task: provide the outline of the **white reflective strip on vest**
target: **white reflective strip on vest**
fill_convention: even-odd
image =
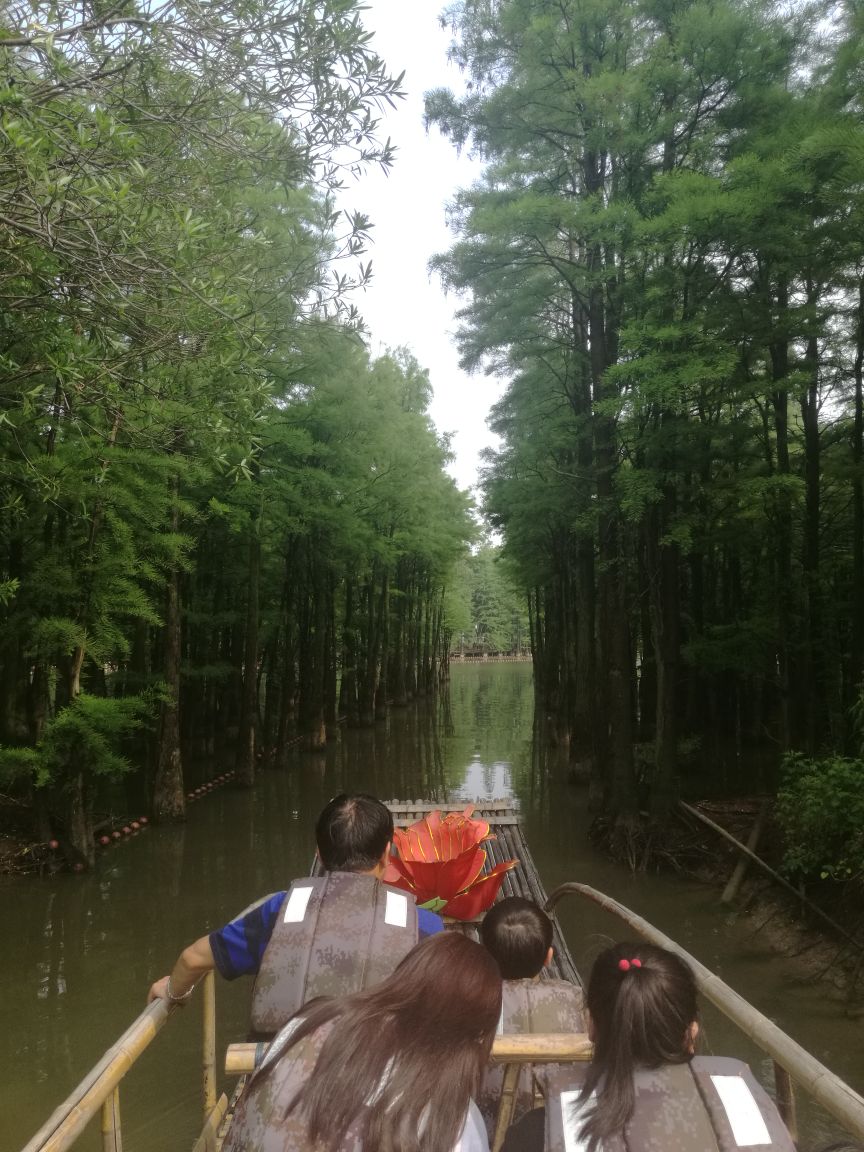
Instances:
[[[758,1105],[745,1081],[738,1076],[711,1075],[711,1080],[719,1096],[727,1115],[736,1144],[740,1147],[748,1147],[756,1145],[770,1145],[772,1141]]]
[[[388,891],[386,896],[384,923],[404,928],[407,927],[408,913],[408,901],[407,896]]]
[[[283,923],[298,923],[304,920],[308,904],[313,890],[312,886],[293,887],[288,899],[283,919]]]
[[[583,1113],[589,1101],[579,1104],[580,1090],[563,1091],[560,1096],[565,1152],[586,1152],[589,1143],[579,1138],[579,1131],[584,1119]],[[589,1100],[595,1096],[593,1092]]]

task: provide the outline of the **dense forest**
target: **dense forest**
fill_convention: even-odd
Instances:
[[[452,653],[529,653],[530,633],[526,599],[509,571],[509,567],[498,546],[487,542],[461,557],[454,570],[445,597],[445,613]]]
[[[184,755],[210,758],[236,747],[236,780],[251,785],[258,760],[298,738],[319,747],[338,716],[369,725],[388,701],[403,701],[432,687],[450,648],[442,603],[450,571],[476,531],[468,499],[447,475],[448,447],[429,420],[429,377],[406,350],[370,359],[349,294],[371,274],[364,257],[371,221],[336,207],[335,196],[371,165],[392,163],[392,147],[378,133],[380,111],[400,97],[400,82],[376,55],[352,1],[302,0],[286,5],[28,3],[7,4],[0,19],[0,766],[3,790],[32,807],[41,838],[57,834],[80,866],[93,858],[93,801],[102,782],[135,767],[145,773],[157,819],[184,817]]]
[[[864,856],[864,112],[864,21],[860,5],[778,7],[759,0],[462,0],[446,11],[465,91],[427,94],[427,122],[484,159],[484,176],[452,203],[453,246],[433,266],[459,298],[462,364],[510,381],[491,418],[502,447],[485,458],[484,509],[496,544],[481,545],[469,498],[446,474],[450,448],[430,422],[430,378],[406,348],[370,357],[354,292],[369,280],[370,219],[341,207],[352,181],[395,158],[379,122],[403,83],[377,55],[354,0],[187,4],[12,1],[0,19],[0,784],[33,812],[38,836],[61,832],[74,859],[92,861],[94,797],[135,763],[159,820],[184,818],[184,760],[231,756],[241,785],[294,739],[319,748],[340,718],[361,726],[440,682],[451,651],[531,649],[547,738],[568,746],[610,828],[631,831],[644,809],[662,821],[690,768],[719,779],[730,765],[759,764],[756,787],[776,786],[771,766],[786,766],[780,808],[806,846],[832,806],[834,839],[800,867]]]
[[[484,484],[488,516],[504,539],[504,555],[528,597],[536,676],[558,739],[590,774],[594,798],[624,830],[645,806],[659,818],[674,801],[685,751],[704,775],[752,755],[821,781],[811,809],[812,828],[862,793],[864,765],[843,758],[862,753],[862,668],[864,664],[864,125],[864,23],[860,4],[778,6],[729,0],[462,0],[449,8],[453,55],[468,80],[463,96],[442,89],[426,96],[427,120],[485,161],[484,178],[459,193],[452,207],[454,246],[435,261],[447,285],[462,294],[460,348],[464,366],[498,373],[511,381],[492,418],[503,447],[487,459]],[[827,794],[822,756],[837,769]]]

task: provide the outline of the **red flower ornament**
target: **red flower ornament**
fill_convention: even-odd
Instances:
[[[473,806],[469,806],[461,813],[449,813],[442,818],[437,810],[405,829],[395,830],[394,851],[383,878],[384,882],[412,893],[420,906],[456,919],[469,920],[479,916],[491,906],[497,896],[505,873],[518,865],[518,860],[503,861],[483,876],[486,852],[481,843],[494,838],[487,822],[472,818]]]

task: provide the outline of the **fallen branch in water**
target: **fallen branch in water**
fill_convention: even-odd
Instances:
[[[864,945],[832,918],[772,868],[754,852],[749,849],[727,831],[693,806],[679,799],[679,806],[690,815],[696,818],[732,844],[742,853],[753,861],[794,897],[796,901],[806,906],[817,916],[830,926],[832,930],[848,941],[858,950],[864,953]]]

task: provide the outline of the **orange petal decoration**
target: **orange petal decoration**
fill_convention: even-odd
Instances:
[[[496,899],[506,872],[518,865],[518,860],[509,860],[498,865],[489,873],[482,877],[472,886],[449,901],[444,909],[442,914],[461,920],[475,919],[489,909]]]
[[[486,821],[472,819],[473,805],[463,811],[448,813],[442,818],[439,811],[433,811],[410,827],[394,832],[394,851],[383,878],[385,882],[413,893],[419,905],[433,900],[446,901],[442,914],[460,919],[471,919],[488,909],[498,893],[504,874],[519,862],[514,860],[498,864],[488,874],[482,875],[487,853],[481,846],[484,841],[494,838]]]

